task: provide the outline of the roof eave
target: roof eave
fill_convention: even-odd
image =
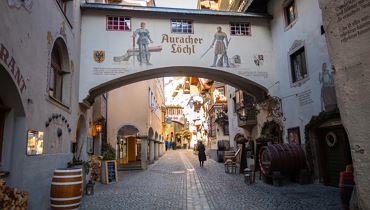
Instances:
[[[223,11],[204,10],[192,9],[171,8],[159,7],[151,7],[135,6],[121,5],[113,4],[91,3],[84,3],[81,5],[81,9],[86,10],[90,9],[93,10],[119,11],[123,11],[144,12],[148,12],[162,14],[166,13],[167,14],[175,14],[188,15],[211,16],[217,16],[238,17],[261,18],[271,19],[273,17],[268,14],[250,13],[252,12],[243,13]]]

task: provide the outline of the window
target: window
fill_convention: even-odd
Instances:
[[[290,55],[291,69],[291,74],[292,82],[294,83],[308,77],[308,75],[306,65],[305,51],[304,47],[301,47],[301,48]]]
[[[55,42],[51,55],[51,61],[49,75],[49,82],[48,93],[50,97],[59,102],[63,104],[67,104],[69,99],[70,93],[69,94],[70,79],[68,75],[69,73],[69,63],[68,54],[66,46],[64,42],[60,37]]]
[[[289,1],[285,4],[284,9],[284,14],[285,18],[286,26],[290,26],[296,19],[297,18],[295,5],[295,1],[293,0],[291,1]]]
[[[31,130],[28,130],[27,150],[27,155],[39,155],[43,154],[43,148],[44,136],[44,132]]]
[[[106,30],[111,31],[131,31],[131,19],[130,17],[114,16],[107,16],[106,29]]]
[[[250,23],[230,23],[230,33],[231,35],[242,36],[250,36],[251,34],[251,27]]]
[[[73,0],[56,0],[56,1],[58,4],[61,10],[66,18],[69,25],[71,26],[71,24],[70,22],[73,18]]]
[[[49,95],[60,101],[62,101],[63,81],[63,74],[60,55],[57,48],[55,46],[52,53],[51,68],[51,79],[49,89]]]
[[[301,144],[300,133],[300,128],[298,127],[293,127],[295,128],[290,128],[287,130],[288,136],[288,143],[291,144]]]
[[[193,22],[190,20],[171,20],[171,32],[174,33],[193,33]]]

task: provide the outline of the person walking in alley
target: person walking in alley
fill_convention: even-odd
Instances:
[[[200,167],[203,167],[204,163],[204,161],[206,161],[205,147],[202,142],[203,141],[199,141],[198,144],[197,148],[198,152],[198,158],[200,163]]]
[[[165,142],[165,146],[166,152],[169,148],[169,143],[168,138]]]

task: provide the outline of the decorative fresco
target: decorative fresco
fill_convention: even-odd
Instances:
[[[201,54],[199,49],[204,45],[207,40],[198,36],[181,34],[182,36],[165,34],[161,34],[161,45],[153,45],[154,42],[150,34],[150,30],[146,28],[146,23],[141,21],[140,26],[141,27],[136,29],[133,33],[131,43],[132,41],[132,48],[126,49],[124,55],[113,56],[113,62],[121,65],[128,66],[131,64],[135,65],[136,61],[141,67],[142,65],[149,66],[156,65],[155,61],[151,61],[152,53],[163,53],[164,45],[169,45],[169,50],[170,54],[183,55],[190,55]],[[242,61],[241,56],[237,54],[234,55],[230,58],[228,54],[228,50],[231,38],[228,38],[227,34],[222,31],[222,27],[218,26],[209,47],[200,55],[200,60],[207,59],[213,51],[211,60],[209,63],[208,67],[229,68],[237,68],[241,67]],[[94,51],[94,60],[96,61],[96,51]],[[259,55],[259,59],[263,60],[263,55]]]
[[[125,61],[127,62],[132,56],[134,63],[135,61],[135,56],[140,65],[146,64],[144,65],[152,65],[150,62],[150,58],[151,52],[161,52],[163,47],[159,46],[153,47],[149,47],[149,44],[153,44],[154,43],[149,34],[149,30],[145,28],[146,24],[145,22],[141,22],[140,24],[140,28],[136,29],[133,34],[132,39],[133,37],[132,45],[133,45],[131,49],[128,49],[124,55],[115,57],[113,58],[114,62],[120,62]],[[137,43],[137,48],[136,46]]]
[[[334,72],[329,70],[326,63],[322,63],[322,72],[319,73],[319,80],[322,86],[321,87],[321,100],[322,110],[327,111],[334,109],[337,105],[337,101],[336,96],[333,73]]]
[[[94,50],[93,56],[95,61],[95,62],[100,63],[104,62],[105,58],[105,51],[101,50]]]
[[[254,55],[254,62],[256,66],[259,66],[263,65],[264,60],[264,56],[260,54],[258,55]]]
[[[270,58],[272,53],[270,43],[263,41],[264,31],[256,32],[254,36],[231,35],[228,23],[222,24],[206,23],[195,21],[191,32],[172,32],[171,19],[139,19],[132,17],[117,19],[117,28],[109,27],[109,17],[104,16],[106,21],[97,22],[87,22],[82,35],[81,52],[81,66],[83,77],[88,79],[89,83],[82,87],[81,97],[85,96],[91,88],[110,80],[147,70],[174,67],[174,71],[179,71],[180,66],[199,68],[212,70],[214,69],[231,73],[251,80],[266,87],[272,83],[269,71],[273,69],[272,62]],[[96,39],[99,35],[106,39]],[[94,23],[92,27],[87,25]],[[121,29],[119,24],[123,24]]]
[[[33,4],[33,0],[8,0],[8,4],[10,7],[14,7],[18,9],[22,7],[24,7],[26,10],[30,12]]]

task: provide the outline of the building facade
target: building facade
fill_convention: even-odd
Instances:
[[[86,121],[81,119],[81,132],[77,132],[80,117],[85,120],[85,114],[80,109],[78,104],[80,39],[80,1],[49,1],[45,2],[35,1],[1,1],[0,6],[0,16],[3,21],[0,27],[0,79],[1,83],[0,94],[0,170],[7,174],[5,178],[7,185],[29,192],[29,209],[47,209],[49,205],[50,184],[54,169],[67,167],[67,163],[71,161],[73,156],[71,149],[73,142],[86,141],[87,129]]]
[[[352,103],[368,93],[368,47],[360,45],[369,41],[367,24],[362,24],[357,35],[346,36],[351,33],[343,26],[341,17],[335,20],[341,24],[332,24],[332,8],[343,10],[347,7],[333,1],[285,0],[263,1],[265,14],[255,15],[254,0],[245,14],[237,13],[155,8],[135,8],[109,4],[98,4],[106,1],[63,1],[58,0],[45,2],[9,0],[0,2],[1,19],[0,32],[0,168],[8,185],[30,192],[29,204],[31,209],[47,209],[51,179],[54,168],[65,168],[74,155],[77,159],[89,159],[88,153],[99,154],[99,148],[103,137],[95,134],[95,125],[105,124],[104,102],[108,98],[100,95],[115,88],[135,82],[159,77],[180,75],[205,77],[235,86],[236,90],[228,89],[229,130],[231,142],[240,134],[246,138],[256,139],[262,136],[266,122],[275,122],[282,131],[282,142],[302,145],[305,149],[316,179],[328,185],[334,185],[336,181],[335,174],[352,161],[351,155],[355,155],[355,172],[363,204],[368,204],[367,175],[368,163],[367,122],[366,107],[369,98]],[[159,119],[161,107],[152,99],[151,89],[145,87],[142,95],[147,96],[146,107],[134,114],[146,114],[142,133],[153,139],[161,139],[163,124]],[[241,95],[245,104],[260,110],[253,125],[240,125],[239,109]],[[369,8],[365,1],[353,1],[356,8],[349,20],[366,22]],[[119,129],[127,124],[116,121],[108,135],[108,141],[117,147]],[[349,142],[336,106],[337,96],[341,113],[351,141]],[[150,162],[155,158],[154,147],[150,141],[148,158]],[[257,103],[266,100],[267,93],[274,99],[269,103],[255,106],[254,97]],[[127,103],[118,100],[113,115],[121,113],[120,103]],[[345,154],[346,159],[331,163],[338,155]],[[353,76],[348,69],[361,73]],[[347,56],[352,50],[357,57]],[[340,94],[336,94],[334,86],[338,87]],[[154,6],[154,2],[150,1],[146,6]],[[346,29],[336,37],[332,35]],[[244,90],[247,95],[242,94],[237,90]],[[326,38],[329,38],[329,54]],[[335,77],[335,68],[340,72]],[[154,92],[157,100],[161,97]],[[110,110],[108,101],[108,116]]]
[[[159,79],[148,80],[125,86],[108,92],[108,112],[107,131],[108,143],[112,145],[117,151],[117,159],[120,164],[126,164],[130,162],[138,162],[140,165],[141,155],[141,142],[139,136],[148,135],[149,128],[153,130],[155,136],[150,141],[155,141],[155,150],[162,150],[160,151],[153,151],[157,154],[151,154],[150,150],[152,146],[149,146],[149,161],[152,162],[158,158],[159,152],[162,152],[163,148],[163,132],[162,125],[164,120],[162,114],[161,108],[164,104],[164,88],[163,79],[159,78]],[[162,145],[158,145],[160,141]]]

